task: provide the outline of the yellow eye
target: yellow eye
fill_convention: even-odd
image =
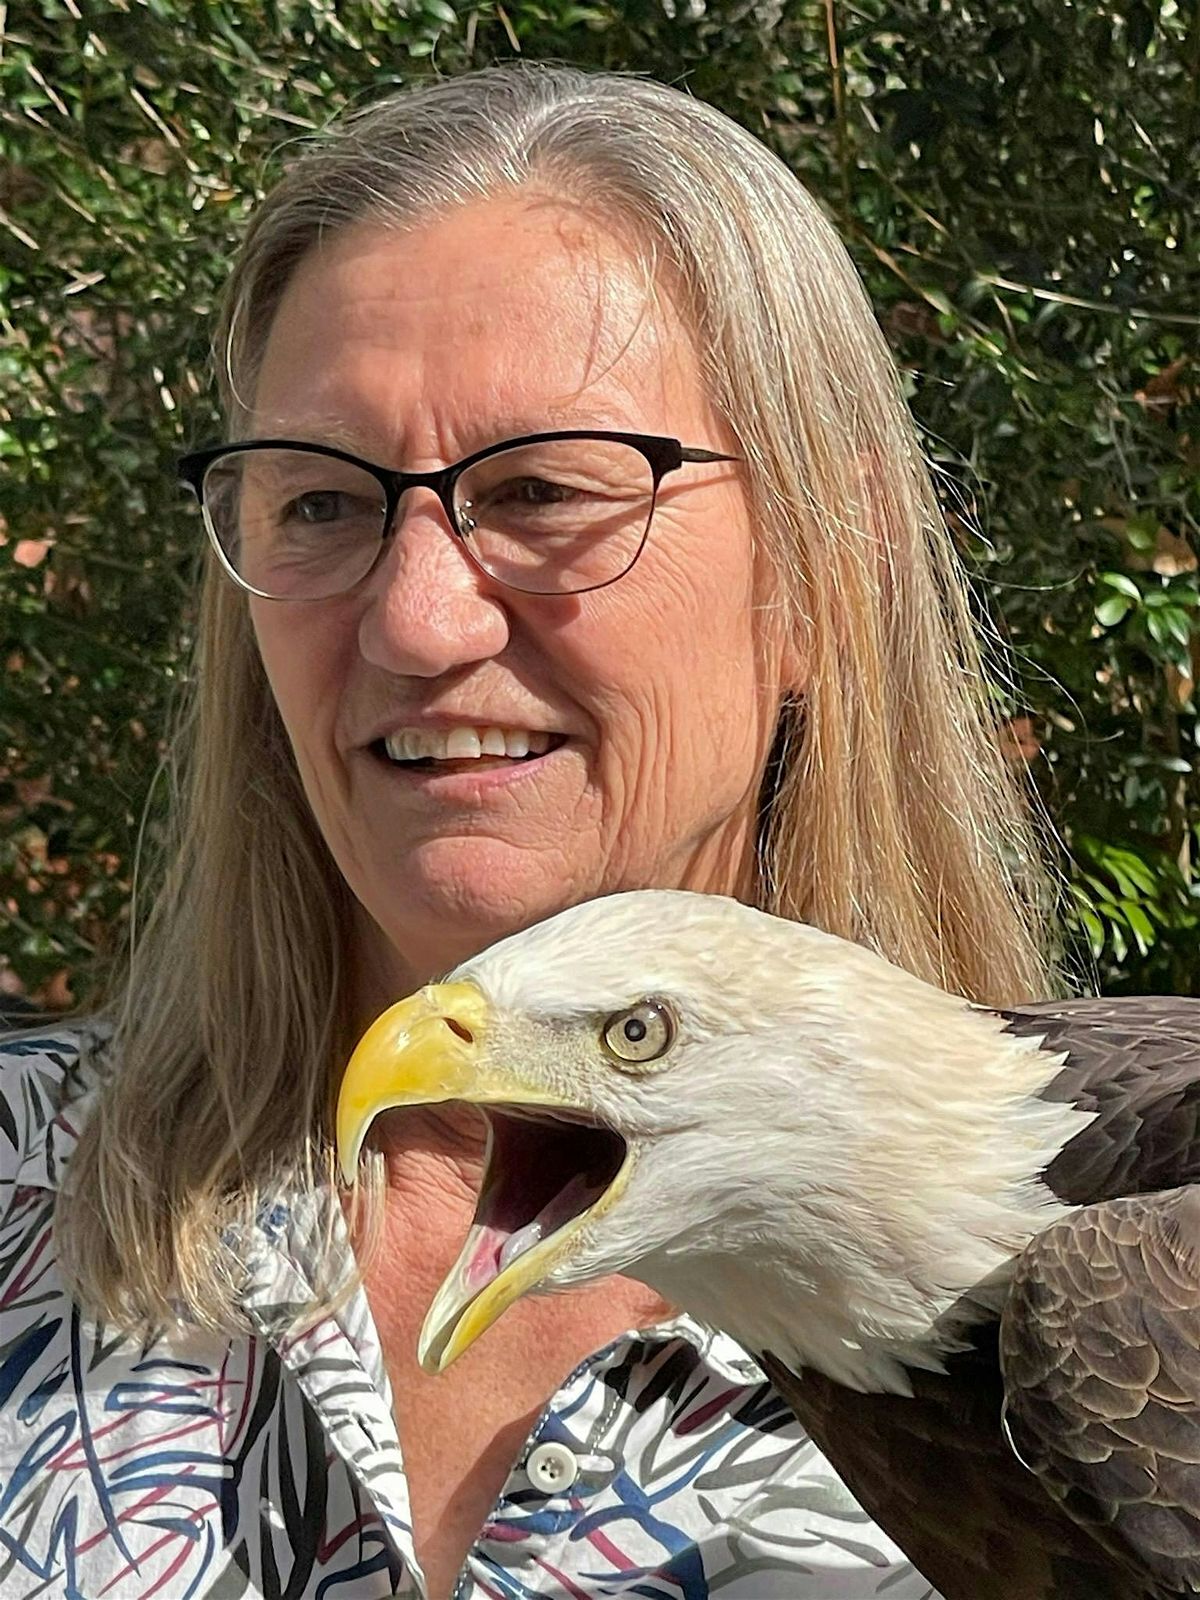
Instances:
[[[646,999],[611,1016],[604,1025],[603,1042],[609,1053],[621,1062],[633,1064],[647,1063],[662,1057],[670,1048],[676,1035],[676,1022],[671,1008],[662,1000]]]

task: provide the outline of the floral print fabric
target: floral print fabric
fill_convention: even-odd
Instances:
[[[176,1332],[142,1346],[88,1320],[66,1294],[56,1268],[51,1228],[54,1201],[107,1045],[100,1032],[80,1028],[0,1043],[0,1591],[3,1600],[349,1600],[426,1595],[413,1551],[408,1494],[384,1365],[366,1299],[358,1291],[336,1315],[298,1332],[297,1311],[311,1301],[316,1247],[336,1196],[304,1196],[270,1207],[239,1249],[248,1272],[244,1300],[256,1333],[229,1340]],[[461,1573],[453,1600],[634,1600],[868,1600],[936,1600],[928,1585],[856,1505],[760,1372],[736,1345],[685,1320],[617,1340],[582,1364],[547,1403]]]

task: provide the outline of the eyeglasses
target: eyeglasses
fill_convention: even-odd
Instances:
[[[611,584],[630,570],[644,547],[662,478],[689,463],[736,461],[738,457],[682,446],[677,439],[629,433],[570,430],[527,435],[499,443],[428,474],[389,470],[333,447],[272,439],[217,446],[182,457],[178,471],[200,499],[207,532],[226,571],[244,589],[263,598],[295,601],[318,600],[345,593],[366,578],[380,560],[394,531],[400,499],[410,488],[428,488],[438,496],[451,529],[478,568],[501,584],[524,593],[554,595],[581,593]]]

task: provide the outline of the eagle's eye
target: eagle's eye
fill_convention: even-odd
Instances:
[[[676,1035],[676,1021],[671,1007],[661,999],[646,999],[631,1007],[614,1014],[605,1022],[602,1039],[608,1052],[620,1062],[630,1064],[644,1064],[658,1059],[670,1049]]]

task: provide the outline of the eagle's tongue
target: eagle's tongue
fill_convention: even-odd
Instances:
[[[603,1192],[604,1182],[577,1172],[541,1209],[536,1217],[510,1232],[490,1221],[481,1220],[476,1246],[465,1274],[466,1282],[472,1292],[476,1292],[501,1273],[515,1260],[583,1210]]]
[[[543,1228],[541,1223],[535,1220],[516,1231],[506,1240],[499,1253],[498,1262],[499,1271],[503,1271],[510,1263],[529,1248],[540,1241],[543,1236]]]

